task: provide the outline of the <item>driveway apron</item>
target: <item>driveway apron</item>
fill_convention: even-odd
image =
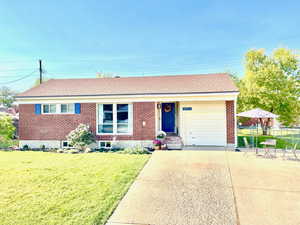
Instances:
[[[109,225],[131,224],[172,225],[233,225],[238,223],[237,219],[230,173],[226,156],[226,152],[211,152],[208,154],[204,151],[158,151],[154,153],[149,161],[118,206],[108,222]]]

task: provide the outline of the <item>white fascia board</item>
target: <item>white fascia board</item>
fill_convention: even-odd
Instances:
[[[91,96],[69,97],[47,97],[25,98],[17,98],[17,102],[20,104],[24,104],[47,103],[84,103],[119,102],[159,102],[182,101],[209,101],[230,100],[234,100],[237,98],[238,92],[229,93],[217,93],[195,94],[183,94],[161,95],[149,95],[117,96]]]

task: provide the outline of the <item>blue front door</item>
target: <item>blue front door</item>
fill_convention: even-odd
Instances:
[[[175,103],[162,103],[162,130],[165,132],[175,132]]]

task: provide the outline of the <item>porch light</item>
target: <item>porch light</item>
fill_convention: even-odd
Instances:
[[[161,103],[157,103],[157,109],[161,109]]]
[[[142,127],[145,127],[146,125],[146,121],[142,121]]]

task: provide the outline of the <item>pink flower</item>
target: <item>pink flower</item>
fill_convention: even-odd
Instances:
[[[156,140],[153,141],[153,144],[157,146],[161,145],[162,144],[161,141],[156,139]]]

